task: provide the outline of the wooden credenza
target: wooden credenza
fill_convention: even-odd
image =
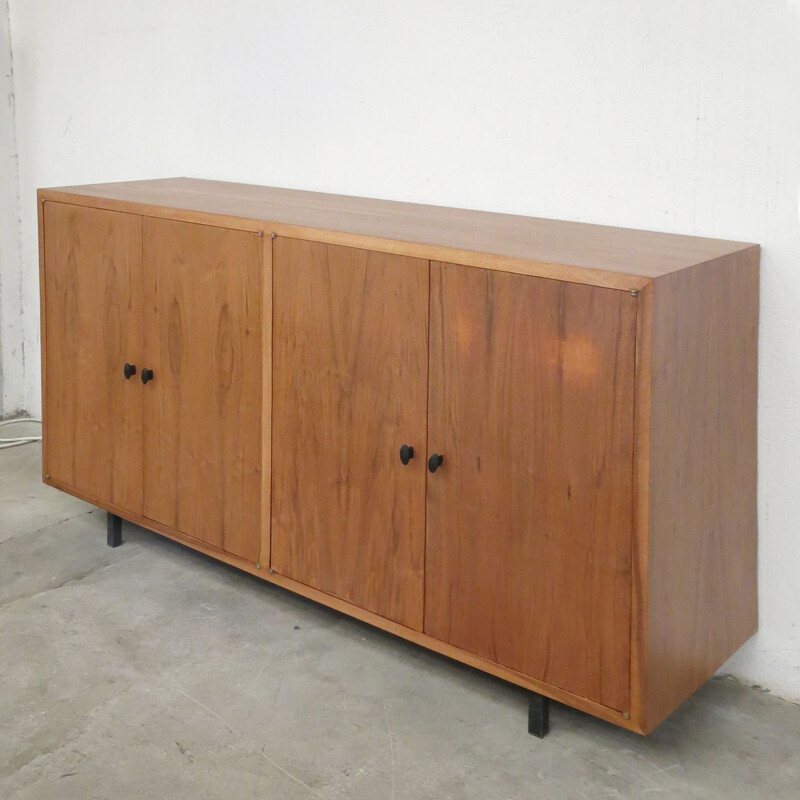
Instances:
[[[378,627],[633,731],[649,733],[756,631],[756,405],[759,249],[756,245],[537,219],[183,178],[39,190],[44,414],[44,481],[115,514]]]

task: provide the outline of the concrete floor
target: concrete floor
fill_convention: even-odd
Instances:
[[[551,711],[552,733],[542,742],[526,734],[526,692],[401,641],[135,527],[124,525],[124,545],[114,551],[105,545],[105,514],[39,483],[40,445],[0,451],[0,799],[76,798],[186,800],[250,798],[476,799],[555,798],[782,798],[800,798],[800,707],[727,679],[712,680],[652,735],[644,739],[557,704]]]

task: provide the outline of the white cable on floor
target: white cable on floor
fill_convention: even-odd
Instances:
[[[0,450],[35,442],[42,442],[42,436],[23,436],[25,437],[0,438]],[[37,418],[27,418],[23,417],[2,421],[0,421],[0,426],[18,423],[37,423],[41,424],[41,420]]]

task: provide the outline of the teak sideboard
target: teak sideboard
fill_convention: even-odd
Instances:
[[[543,734],[549,697],[641,734],[650,732],[756,631],[756,409],[759,247],[743,243],[246,185],[180,178],[39,190],[44,414],[44,481],[109,511],[109,544],[118,545],[121,517],[314,600],[531,690],[530,730]]]

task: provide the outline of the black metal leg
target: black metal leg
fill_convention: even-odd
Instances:
[[[109,547],[117,547],[122,543],[121,526],[122,521],[120,517],[108,511],[107,516],[107,543]]]
[[[547,734],[549,730],[549,721],[550,699],[537,693],[531,692],[529,698],[528,733],[539,738],[544,738]]]

